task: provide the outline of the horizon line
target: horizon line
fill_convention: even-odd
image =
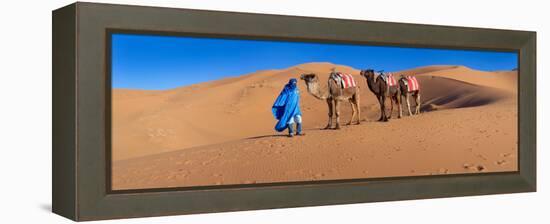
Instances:
[[[271,71],[282,71],[287,70],[301,66],[305,65],[314,64],[330,64],[336,66],[342,66],[351,68],[351,69],[360,71],[365,69],[358,69],[354,67],[347,65],[337,64],[329,62],[309,62],[303,63],[298,64],[288,67],[280,69],[262,69],[251,72],[238,75],[231,76],[227,76],[220,79],[212,80],[185,85],[170,88],[160,89],[152,89],[130,88],[118,88],[111,86],[111,90],[121,90],[144,91],[168,91],[190,86],[213,82],[213,81],[217,81],[229,79],[236,78],[262,72]],[[393,73],[402,71],[411,70],[427,67],[438,66],[444,66],[463,67],[467,68],[471,70],[486,72],[512,71],[518,71],[519,68],[513,68],[509,70],[494,70],[490,71],[478,69],[475,69],[465,65],[438,64],[431,65],[419,66],[396,71],[387,71]],[[366,69],[370,69],[379,70],[373,68],[364,68]]]

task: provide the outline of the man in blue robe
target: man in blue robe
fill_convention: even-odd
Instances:
[[[295,134],[293,125],[296,123],[296,135],[305,135],[302,131],[302,121],[301,112],[299,104],[300,97],[299,95],[299,91],[297,87],[297,79],[291,78],[285,86],[275,101],[272,107],[272,112],[274,116],[278,121],[275,127],[275,131],[281,132],[288,128],[289,132],[289,137],[293,137]]]

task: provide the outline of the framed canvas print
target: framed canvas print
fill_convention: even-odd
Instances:
[[[86,3],[77,3],[53,11],[53,212],[74,220],[89,220],[258,209],[524,192],[536,191],[536,93],[536,36],[534,32],[284,16]]]

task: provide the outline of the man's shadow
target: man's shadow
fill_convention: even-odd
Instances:
[[[282,132],[281,133],[281,134],[264,135],[251,137],[246,138],[244,138],[248,140],[253,139],[271,138],[285,137],[286,139],[288,136],[288,135],[286,131]],[[324,130],[324,128],[307,128],[309,129],[304,129],[304,131],[307,135],[307,131],[318,130]]]
[[[245,138],[246,139],[248,140],[253,139],[269,138],[281,137],[285,137],[288,135],[282,134],[276,134],[272,135],[267,135],[257,136]]]

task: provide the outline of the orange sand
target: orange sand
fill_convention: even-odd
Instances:
[[[368,89],[364,78],[358,75],[359,71],[349,67],[324,63],[308,63],[281,70],[271,70],[163,91],[150,91],[117,89],[113,91],[113,189],[126,189],[298,181],[460,173],[517,171],[517,71],[489,72],[476,71],[462,66],[432,66],[413,69],[395,73],[417,75],[422,89],[423,112],[420,116],[397,119],[395,111],[392,121],[385,123],[372,121],[379,117],[379,108],[375,97]],[[361,105],[364,122],[360,125],[345,126],[340,130],[318,130],[326,125],[328,109],[325,102],[316,99],[305,91],[305,84],[300,79],[301,101],[306,136],[288,138],[273,130],[275,121],[271,114],[271,105],[288,79],[304,73],[314,72],[320,75],[321,84],[325,84],[329,72],[334,66],[339,71],[353,73],[361,89]],[[346,123],[351,115],[349,103],[343,103],[342,108],[342,123]]]

